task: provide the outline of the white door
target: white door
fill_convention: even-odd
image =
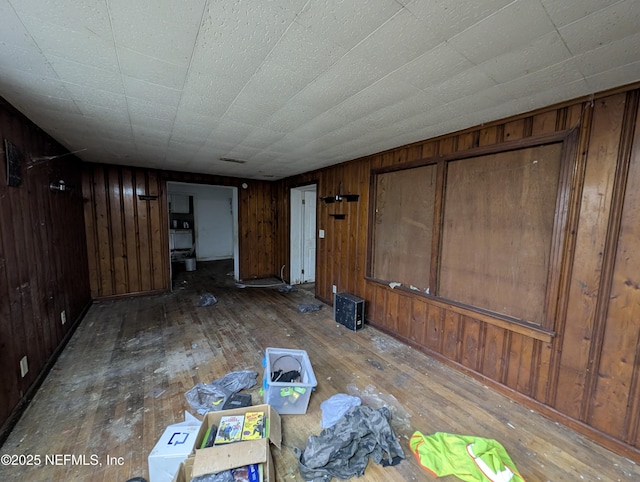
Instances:
[[[290,271],[290,284],[297,284],[315,281],[316,247],[316,186],[312,185],[291,189],[290,194],[291,203],[290,260],[291,264]]]
[[[196,210],[196,253],[198,261],[207,261],[233,258],[233,216],[231,190],[217,189],[212,188],[208,196],[198,196]]]
[[[303,282],[315,282],[316,248],[316,191],[303,191],[303,254]]]

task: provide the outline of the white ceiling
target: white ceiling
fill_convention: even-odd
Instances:
[[[640,0],[103,0],[0,0],[0,94],[71,151],[86,161],[143,166],[262,179],[281,178],[640,80]],[[220,158],[244,159],[244,164],[224,162]]]

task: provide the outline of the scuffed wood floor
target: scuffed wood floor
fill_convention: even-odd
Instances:
[[[124,481],[137,476],[148,478],[147,456],[167,425],[181,421],[189,407],[183,393],[199,382],[209,382],[235,370],[250,369],[259,372],[258,384],[251,392],[255,403],[263,403],[258,391],[262,383],[262,359],[267,346],[307,350],[318,382],[305,415],[283,415],[283,447],[273,452],[279,481],[301,481],[292,447],[304,448],[308,436],[320,432],[320,403],[336,393],[347,393],[350,385],[360,391],[374,389],[374,400],[397,400],[392,409],[397,416],[392,424],[405,450],[406,460],[395,467],[383,468],[370,462],[362,481],[435,480],[419,466],[407,448],[408,438],[415,429],[427,434],[439,431],[494,438],[503,444],[527,481],[615,481],[640,480],[640,468],[568,429],[506,399],[476,381],[441,364],[368,326],[355,334],[333,321],[332,308],[325,305],[317,313],[299,313],[297,304],[318,302],[304,289],[288,293],[262,288],[237,288],[225,274],[232,269],[226,263],[199,263],[197,271],[179,273],[174,293],[99,303],[93,305],[9,438],[0,453],[29,456],[57,454],[84,458],[86,466],[59,459],[60,465],[26,466],[0,466],[0,480],[61,481]],[[212,292],[219,302],[211,307],[197,307],[201,293]],[[92,465],[94,455],[100,464]],[[440,480],[459,480],[451,476]]]

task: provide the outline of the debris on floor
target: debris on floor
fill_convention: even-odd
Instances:
[[[298,310],[302,313],[306,313],[318,311],[322,308],[322,304],[307,303],[303,303],[298,305]]]
[[[320,406],[322,413],[321,428],[328,428],[332,426],[350,409],[361,404],[361,399],[357,397],[345,394],[336,394],[321,403]]]
[[[369,384],[364,390],[360,390],[355,384],[347,384],[347,392],[351,395],[360,398],[363,404],[375,408],[380,408],[385,407],[389,409],[393,416],[391,422],[395,429],[399,431],[405,431],[410,428],[410,424],[409,420],[411,416],[397,399],[392,394],[377,392],[375,386]]]
[[[256,385],[257,372],[249,370],[230,372],[223,377],[216,380],[208,384],[200,382],[186,392],[185,396],[191,408],[201,414],[205,414],[210,411],[220,411],[229,397],[243,389],[247,389]]]
[[[217,303],[218,300],[217,300],[213,294],[209,293],[205,293],[200,296],[200,300],[198,304],[199,307],[204,307],[211,306]]]
[[[333,477],[344,479],[362,476],[370,459],[383,467],[397,465],[405,458],[402,448],[389,423],[391,411],[385,407],[377,410],[366,406],[354,406],[331,427],[324,429],[320,434],[310,436],[304,450],[294,449],[298,459],[298,467],[303,478],[308,481],[329,480]]]

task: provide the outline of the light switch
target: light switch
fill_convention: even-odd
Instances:
[[[319,238],[321,239],[325,238],[325,231],[321,229],[319,231]]]

